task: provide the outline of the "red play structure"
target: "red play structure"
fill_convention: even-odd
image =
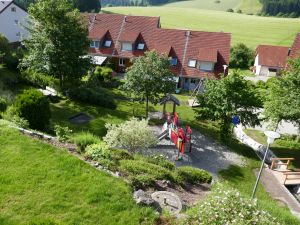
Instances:
[[[177,113],[176,112],[176,105],[180,106],[180,103],[178,99],[174,96],[168,93],[162,101],[161,104],[163,104],[163,118],[166,122],[163,127],[163,129],[162,133],[158,136],[159,140],[161,140],[167,137],[169,137],[172,142],[174,143],[178,150],[178,155],[177,159],[181,158],[179,157],[183,155],[184,155],[187,149],[190,153],[192,149],[191,137],[192,139],[192,131],[190,127],[188,126],[187,125],[185,129],[178,125],[179,118]],[[167,113],[166,110],[166,106],[167,102],[173,102],[173,112],[171,113]]]
[[[186,126],[186,128],[185,129],[179,126],[178,125],[178,119],[179,121],[178,115],[175,111],[172,115],[166,113],[164,116],[165,120],[166,118],[166,123],[164,124],[162,133],[158,137],[160,141],[164,138],[169,137],[170,139],[174,144],[178,150],[178,154],[177,159],[180,159],[182,155],[184,155],[186,151],[191,152],[192,150],[192,145],[191,141],[192,137],[192,131],[190,127],[191,126]]]

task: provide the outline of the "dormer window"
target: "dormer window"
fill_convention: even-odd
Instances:
[[[199,65],[200,63],[199,69],[203,71],[212,71],[214,67],[214,63],[212,62],[200,62]]]
[[[100,46],[100,41],[98,40],[91,40],[90,43],[90,48],[99,48]]]
[[[11,10],[11,12],[16,12],[16,7],[12,7]]]
[[[190,59],[188,62],[188,67],[190,67],[195,68],[196,66],[196,60]]]
[[[138,43],[137,48],[139,50],[144,50],[145,44],[143,43]]]
[[[122,51],[132,51],[132,43],[127,42],[123,42],[122,44],[122,48],[121,46]]]
[[[170,61],[171,66],[176,66],[177,65],[177,61],[178,61],[176,57],[172,57]]]
[[[106,40],[104,43],[104,47],[111,47],[112,41],[110,40]]]

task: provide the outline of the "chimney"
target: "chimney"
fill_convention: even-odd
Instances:
[[[288,51],[288,56],[290,56],[292,50],[291,49],[290,47]]]
[[[127,16],[124,17],[124,22],[127,22]]]
[[[191,35],[191,31],[186,31],[185,34],[185,36],[190,36]]]

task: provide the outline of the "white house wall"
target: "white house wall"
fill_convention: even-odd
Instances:
[[[258,64],[259,55],[258,54],[255,58],[255,64],[254,62],[255,69],[255,73],[256,75],[260,75],[261,69],[261,65]]]
[[[4,35],[9,41],[10,42],[16,42],[20,41],[24,39],[28,36],[28,32],[27,31],[22,25],[26,24],[26,21],[28,17],[28,14],[22,9],[13,3],[12,2],[0,15],[0,33]],[[12,6],[13,7],[17,8],[15,12],[11,11]]]

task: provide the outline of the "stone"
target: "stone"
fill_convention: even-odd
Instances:
[[[139,190],[134,192],[133,197],[137,204],[142,205],[150,206],[154,206],[155,201],[153,200],[149,194],[140,189]]]
[[[174,215],[178,215],[182,209],[182,203],[179,197],[175,194],[171,192],[163,191],[159,191],[152,193],[151,196],[154,201],[158,203],[161,208],[166,210],[172,214]]]

